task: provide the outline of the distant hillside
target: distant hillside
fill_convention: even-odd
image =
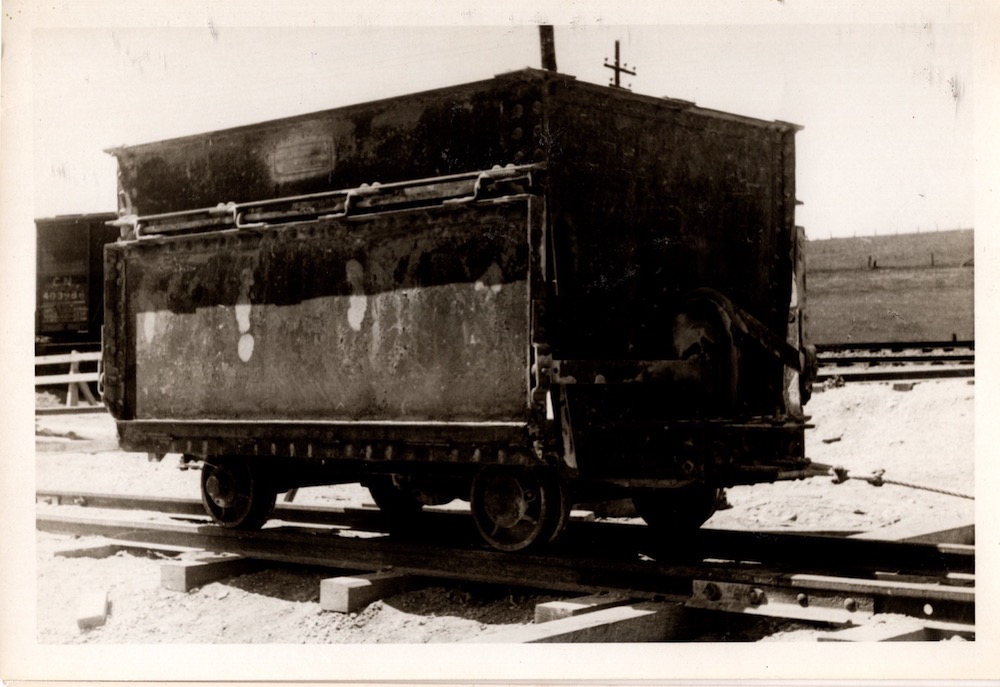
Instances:
[[[807,290],[807,333],[813,343],[924,341],[975,338],[974,300],[973,230],[808,241],[806,248]]]
[[[973,230],[965,229],[953,231],[814,240],[808,242],[806,256],[809,273],[833,270],[868,269],[870,257],[878,267],[920,267],[931,266],[932,256],[934,265],[940,267],[959,267],[972,260],[974,252]]]

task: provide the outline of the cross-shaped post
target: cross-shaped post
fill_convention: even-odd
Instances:
[[[615,59],[614,64],[609,64],[606,57],[604,67],[611,69],[615,72],[613,84],[612,85],[617,88],[621,88],[620,77],[622,73],[633,75],[636,75],[636,71],[627,69],[627,62],[623,66],[620,62],[620,43],[617,39],[615,42]]]

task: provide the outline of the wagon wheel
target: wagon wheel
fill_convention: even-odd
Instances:
[[[545,481],[547,485],[549,520],[547,527],[548,534],[547,541],[551,543],[557,540],[565,528],[569,520],[572,504],[569,490],[565,482],[555,475]]]
[[[544,544],[557,537],[565,523],[568,511],[569,501],[558,482],[533,470],[490,466],[482,469],[473,480],[470,502],[474,521],[481,536],[491,547],[504,551],[517,551]]]
[[[378,508],[393,520],[405,519],[420,512],[424,503],[415,495],[409,487],[405,477],[394,475],[374,475],[363,482]]]
[[[206,510],[216,523],[224,527],[238,529],[258,529],[266,522],[275,505],[276,492],[265,471],[259,463],[249,459],[235,458],[217,458],[206,460],[202,468],[201,479],[202,500]]]
[[[632,500],[639,515],[653,528],[666,534],[682,535],[697,529],[715,513],[720,496],[721,489],[703,484],[692,484],[682,487],[639,491],[633,494]]]

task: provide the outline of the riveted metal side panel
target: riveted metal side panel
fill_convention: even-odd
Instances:
[[[118,158],[120,198],[123,211],[147,215],[240,202],[355,187],[363,183],[404,181],[488,169],[495,165],[522,164],[543,160],[542,104],[539,97],[542,72],[520,72],[485,81],[176,139],[120,148],[110,151]]]
[[[487,205],[455,205],[347,220],[323,220],[279,227],[135,241],[120,248],[125,288],[126,404],[134,419],[325,421],[519,421],[529,414],[528,200],[522,199]]]

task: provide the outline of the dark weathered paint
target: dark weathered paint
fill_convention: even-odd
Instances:
[[[748,122],[653,100],[622,96],[619,91],[560,82],[550,102],[549,129],[552,145],[550,201],[559,285],[557,335],[552,338],[556,355],[565,357],[660,358],[670,346],[672,313],[692,288],[715,288],[784,338],[790,290],[790,247],[794,230],[785,208],[795,206],[784,194],[795,182],[787,176],[784,144],[793,136],[788,126]],[[747,412],[771,412],[780,405],[782,366],[770,357],[749,349],[741,378],[741,397]]]
[[[495,165],[522,164],[535,160],[540,137],[531,133],[540,122],[540,80],[517,73],[492,80],[212,133],[112,150],[119,162],[119,185],[133,212],[146,215],[237,202],[347,188],[374,182],[384,183],[486,169]]]
[[[677,421],[714,420],[698,381],[686,373],[628,385],[561,384],[531,360],[587,361],[592,368],[671,360],[673,315],[693,291],[708,288],[724,296],[779,342],[788,337],[794,254],[794,126],[708,111],[686,103],[582,84],[567,76],[528,70],[482,82],[188,138],[117,149],[124,211],[151,214],[356,187],[367,181],[394,182],[531,162],[545,165],[527,216],[515,213],[493,228],[488,202],[458,210],[448,205],[347,221],[315,220],[271,228],[142,241],[108,253],[119,280],[109,285],[109,312],[129,302],[112,329],[105,365],[118,383],[107,397],[119,418],[180,419],[160,442],[201,445],[203,452],[221,450],[199,418],[239,421],[255,417],[276,434],[275,455],[294,429],[298,441],[318,419],[343,419],[364,434],[367,420],[397,420],[385,442],[422,436],[415,422],[444,421],[516,422],[538,451],[561,457],[572,443],[584,477],[680,479],[713,475],[721,482],[766,480],[803,457],[801,418],[740,428]],[[781,357],[752,333],[738,335],[738,391],[729,418],[792,413]],[[353,327],[362,297],[378,331]],[[123,427],[123,435],[141,444],[142,424]],[[457,452],[474,455],[474,428]],[[543,419],[549,391],[556,419]],[[469,324],[485,327],[486,338],[464,331]],[[327,456],[346,457],[333,439]],[[472,339],[487,341],[488,351],[473,351]],[[559,433],[572,416],[573,437]],[[384,339],[397,326],[405,338]]]
[[[122,189],[133,211],[148,214],[356,186],[364,182],[391,182],[531,162],[547,163],[554,282],[545,308],[552,323],[547,341],[562,358],[663,358],[669,346],[670,314],[687,291],[704,286],[720,291],[783,338],[787,326],[794,219],[794,126],[705,110],[686,103],[585,84],[564,75],[527,69],[485,81],[181,139],[117,149]],[[783,367],[768,354],[748,351],[741,395],[746,412],[772,412],[782,405]]]

